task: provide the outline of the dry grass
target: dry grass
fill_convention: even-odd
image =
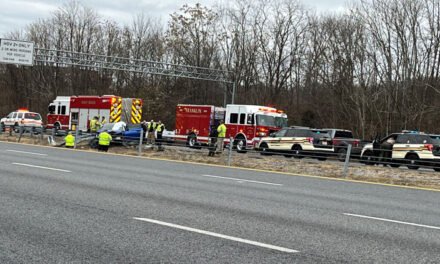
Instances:
[[[262,156],[257,153],[239,154],[234,152],[231,156],[231,165],[237,167],[268,170],[273,171],[320,176],[332,178],[343,178],[343,163],[337,162],[320,162],[309,159],[288,159],[281,156]],[[440,189],[440,173],[432,171],[423,170],[415,171],[404,169],[391,168],[378,166],[366,166],[353,163],[350,166],[347,179],[408,186],[413,186],[436,189]],[[218,154],[213,157],[209,157],[206,149],[198,150],[190,149],[185,147],[167,146],[164,151],[158,151],[144,146],[142,152],[142,156],[146,157],[195,162],[210,164],[227,165],[228,161],[227,151],[220,155]],[[113,153],[131,155],[138,155],[138,149],[134,147],[115,146],[110,148],[109,152]],[[41,139],[37,137],[31,138],[28,135],[22,138],[21,142],[29,144],[48,145],[47,138]],[[19,140],[14,136],[4,135],[0,135],[0,140],[4,141],[15,142]],[[90,150],[86,142],[82,142],[78,148],[85,150]]]

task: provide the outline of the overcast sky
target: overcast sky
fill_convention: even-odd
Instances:
[[[168,16],[179,9],[185,3],[191,4],[200,3],[206,6],[210,6],[218,2],[227,3],[227,0],[133,0],[81,0],[80,2],[85,5],[92,8],[102,16],[107,18],[111,18],[121,24],[130,24],[134,14],[144,12],[152,16],[160,18],[164,23],[168,20]],[[47,18],[51,16],[51,13],[66,2],[66,0],[0,0],[0,38],[9,32],[22,29],[27,25],[41,18]],[[335,11],[339,11],[343,9],[347,0],[302,0],[305,5],[315,9],[319,12]]]

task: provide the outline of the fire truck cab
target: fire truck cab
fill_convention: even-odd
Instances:
[[[277,131],[281,128],[287,126],[287,115],[281,111],[271,107],[252,105],[227,105],[226,108],[209,105],[186,105],[178,104],[176,110],[176,122],[175,139],[186,140],[188,146],[193,147],[199,145],[208,143],[210,133],[213,129],[217,129],[220,120],[224,120],[227,129],[225,142],[229,143],[231,136],[233,139],[233,143],[238,152],[244,152],[249,148],[253,148],[260,137],[264,137],[273,132]]]

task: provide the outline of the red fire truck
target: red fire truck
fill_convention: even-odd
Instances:
[[[260,137],[268,136],[271,133],[277,131],[281,128],[287,126],[287,115],[280,110],[270,107],[251,105],[227,105],[226,108],[209,105],[191,105],[179,104],[176,108],[175,139],[186,140],[188,146],[193,147],[199,145],[208,143],[210,131],[217,128],[220,120],[224,120],[227,130],[225,142],[229,142],[231,136],[234,140],[234,145],[238,152],[244,152],[249,148],[253,148]]]
[[[127,123],[136,124],[141,122],[142,114],[142,99],[134,98],[123,98],[119,96],[111,95],[106,95],[102,96],[58,96],[53,102],[49,104],[49,113],[47,116],[47,128],[55,128],[65,130],[75,130],[77,125],[80,131],[87,131],[89,127],[89,121],[96,116],[100,118],[104,116],[106,121],[112,123],[122,121]]]

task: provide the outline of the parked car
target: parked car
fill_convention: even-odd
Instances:
[[[2,125],[3,129],[7,126],[13,127],[14,131],[18,132],[20,126],[39,128],[41,129],[43,126],[42,122],[42,118],[40,114],[35,112],[31,112],[27,109],[23,108],[22,109],[18,109],[17,111],[12,112],[5,117],[0,120],[0,122]]]
[[[391,134],[380,140],[376,140],[371,143],[365,145],[362,151],[361,158],[362,162],[368,165],[380,164],[389,165],[392,167],[398,167],[405,164],[409,169],[413,169],[417,170],[420,166],[428,166],[432,168],[436,171],[440,171],[440,143],[438,135],[433,135],[417,132],[405,132]]]
[[[354,139],[352,131],[348,130],[331,128],[324,128],[330,135],[331,139],[331,143],[333,146],[334,152],[337,156],[339,161],[344,162],[349,145],[352,145],[350,157],[355,158],[359,158],[362,150],[362,141],[359,139]]]
[[[261,138],[256,147],[260,150],[262,155],[268,155],[281,153],[286,157],[303,158],[307,156],[323,160],[327,159],[327,157],[333,153],[333,147],[331,144],[330,134],[326,130],[318,129],[314,129],[306,127],[286,127],[275,133],[273,133],[268,137]]]

